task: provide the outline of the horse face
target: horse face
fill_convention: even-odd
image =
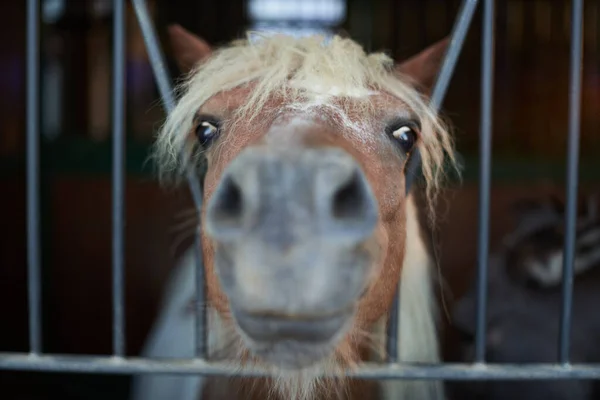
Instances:
[[[385,258],[402,260],[404,232],[397,228],[391,246],[389,233],[405,222],[402,170],[407,157],[386,144],[385,123],[375,119],[368,122],[373,132],[381,132],[382,138],[367,137],[367,147],[360,146],[353,132],[336,123],[336,115],[328,116],[327,110],[321,110],[318,121],[311,112],[283,112],[252,133],[243,122],[224,135],[230,147],[219,150],[220,155],[211,158],[206,179],[205,249],[208,254],[214,252],[214,267],[237,329],[252,352],[264,360],[285,367],[302,367],[324,358],[350,329],[360,309],[363,313],[360,326],[366,326],[365,316],[372,322],[384,311],[376,302],[390,302],[402,266],[397,262],[384,268],[382,262]]]
[[[271,96],[252,117],[236,115],[257,88],[251,83],[217,93],[198,108],[194,134],[205,144],[208,166],[205,181],[205,197],[203,246],[210,303],[226,317],[252,356],[271,365],[286,368],[303,368],[324,360],[333,354],[347,361],[352,360],[347,344],[357,340],[363,331],[384,314],[392,300],[398,283],[404,251],[404,166],[419,137],[419,122],[403,100],[382,91],[367,92],[370,108],[348,99],[290,101],[285,95]],[[402,73],[412,72],[413,77],[427,84],[446,42],[400,66]],[[206,44],[187,33],[172,30],[175,48],[183,49],[180,66],[191,65],[190,54],[199,60],[206,56]]]

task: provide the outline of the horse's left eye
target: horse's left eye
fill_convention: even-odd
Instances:
[[[403,125],[394,130],[391,135],[398,142],[402,149],[405,153],[409,153],[417,142],[417,134],[413,128],[407,125]]]
[[[219,132],[219,127],[217,123],[212,121],[204,120],[200,120],[197,125],[195,132],[198,140],[201,146],[206,148],[215,140]]]

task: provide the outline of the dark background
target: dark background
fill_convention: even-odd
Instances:
[[[42,0],[41,150],[42,192],[43,351],[52,353],[111,354],[111,188],[110,184],[111,142],[111,58],[112,0]],[[567,133],[570,0],[508,0],[497,2],[491,227],[491,248],[511,225],[505,209],[516,198],[564,191],[565,159]],[[190,243],[190,233],[175,228],[191,205],[187,189],[167,190],[159,187],[147,158],[153,135],[164,116],[133,9],[127,5],[127,94],[126,275],[127,355],[137,355],[151,325],[165,280],[177,257]],[[250,0],[157,0],[149,2],[174,81],[178,76],[165,36],[167,24],[177,22],[215,45],[230,41],[255,24],[276,23],[289,28],[328,28],[346,32],[370,50],[386,50],[397,59],[405,59],[450,33],[460,1],[424,0],[341,1],[346,11],[340,22],[328,27],[325,20],[304,20],[299,12],[295,21],[258,21],[248,12]],[[28,351],[27,333],[25,173],[25,1],[0,1],[0,164],[0,351]],[[443,108],[454,124],[458,148],[466,164],[463,183],[448,190],[440,233],[442,273],[457,299],[471,281],[476,258],[480,76],[481,9],[477,11]],[[587,0],[585,11],[580,175],[582,191],[597,189],[600,175],[600,63],[600,0]],[[0,372],[0,399],[124,399],[128,389],[128,377],[16,373]],[[308,10],[328,1],[300,1]]]

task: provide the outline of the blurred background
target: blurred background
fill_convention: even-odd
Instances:
[[[112,0],[41,0],[41,124],[43,324],[43,351],[52,353],[111,354],[111,82]],[[570,0],[506,0],[497,2],[491,222],[491,247],[509,228],[506,206],[519,197],[551,192],[563,197],[567,135]],[[385,50],[400,61],[449,34],[461,2],[457,0],[148,0],[166,54],[173,82],[180,78],[165,35],[168,24],[177,23],[217,46],[243,34],[246,29],[275,29],[295,34],[345,32],[370,50]],[[127,355],[138,355],[153,320],[164,284],[179,255],[191,244],[192,232],[177,226],[189,219],[191,203],[186,187],[166,190],[158,186],[148,155],[153,136],[164,115],[141,34],[130,4],[127,10],[127,88],[126,275]],[[0,1],[0,138],[0,316],[0,351],[28,351],[27,338],[25,173],[25,1]],[[462,185],[452,185],[441,203],[442,221],[439,234],[441,269],[454,298],[459,298],[471,281],[477,253],[478,162],[481,6],[474,18],[442,110],[453,121],[458,147],[466,167]],[[580,181],[582,190],[595,190],[600,180],[600,0],[585,1]],[[126,399],[130,379],[123,377],[0,372],[0,397],[4,399]]]

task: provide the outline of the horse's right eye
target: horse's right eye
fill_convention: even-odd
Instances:
[[[413,128],[407,125],[404,125],[399,127],[392,132],[392,136],[399,144],[405,153],[408,155],[416,143],[418,138],[417,134]]]
[[[201,146],[205,148],[209,146],[217,137],[220,131],[219,125],[216,121],[205,119],[200,119],[196,127],[195,132],[197,139]]]

